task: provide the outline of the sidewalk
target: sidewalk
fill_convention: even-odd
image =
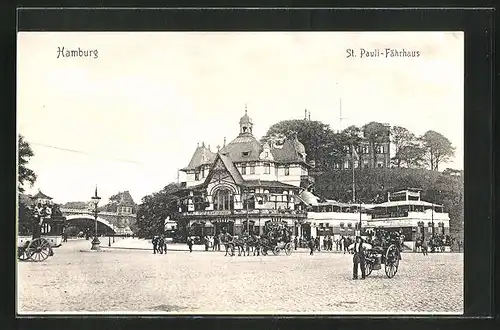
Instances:
[[[102,248],[109,249],[122,249],[139,250],[143,250],[152,251],[153,247],[151,240],[140,239],[136,238],[125,238],[121,240],[114,243],[109,247],[106,245],[101,246]],[[188,245],[184,243],[167,243],[167,251],[189,251]],[[193,245],[193,252],[222,252],[226,253],[223,244],[220,251],[213,251],[210,247],[208,251],[205,251],[205,245]],[[293,250],[293,253],[308,253],[311,251],[306,248],[298,248],[297,250]],[[321,250],[320,252],[316,251],[313,253],[336,253],[340,254],[343,252],[334,250],[332,251],[327,251]]]

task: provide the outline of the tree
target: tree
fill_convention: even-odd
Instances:
[[[294,134],[297,134],[297,139],[305,146],[308,160],[314,160],[318,169],[325,169],[332,166],[332,164],[339,160],[340,155],[338,152],[339,143],[336,134],[331,130],[330,126],[319,121],[299,120],[285,120],[272,125],[268,130],[265,139],[281,135],[289,138],[293,138]]]
[[[417,140],[417,137],[407,129],[403,127],[399,126],[395,126],[391,128],[391,141],[394,147],[395,156],[391,160],[393,164],[397,167],[401,167],[403,160],[401,156],[401,150],[406,147],[410,145]]]
[[[369,145],[370,159],[371,164],[370,165],[371,169],[375,167],[375,151],[377,146],[381,143],[389,141],[390,131],[390,127],[387,126],[381,123],[375,122],[371,122],[366,124],[362,127],[363,136]]]
[[[28,182],[32,187],[36,181],[37,177],[34,171],[28,168],[27,166],[30,158],[34,156],[34,152],[31,148],[30,144],[26,141],[22,135],[19,135],[18,158],[18,189],[21,194],[25,191],[24,187],[24,183]]]
[[[439,165],[441,163],[449,161],[454,155],[455,149],[447,138],[441,134],[432,130],[429,130],[421,137],[425,151],[426,158],[430,165],[430,169],[434,171],[438,171]]]
[[[425,160],[425,150],[418,141],[412,142],[411,143],[400,148],[396,156],[400,162],[400,163],[405,164],[407,168],[417,168],[421,167]],[[399,168],[399,163],[398,166]]]
[[[172,217],[177,212],[178,198],[173,194],[179,189],[177,185],[173,183],[171,183],[158,192],[144,197],[138,207],[137,214],[137,220],[135,224],[138,236],[143,237],[150,237],[157,234],[163,233],[164,229],[164,222],[167,217]]]

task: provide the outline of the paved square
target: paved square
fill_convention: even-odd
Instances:
[[[417,312],[442,313],[463,313],[463,255],[449,253],[424,255],[409,253],[403,253],[398,272],[393,279],[388,279],[383,270],[375,271],[365,280],[352,281],[352,256],[334,252],[321,252],[311,256],[304,250],[288,255],[271,256],[225,257],[224,253],[195,251],[191,253],[184,251],[170,251],[165,255],[154,255],[151,250],[131,249],[106,249],[101,253],[79,252],[90,247],[90,241],[74,240],[55,250],[55,255],[42,262],[19,262],[18,267],[19,312],[84,312],[215,313],[246,313],[250,314],[287,313],[379,313],[396,314]],[[113,246],[149,246],[147,241],[124,239]],[[101,241],[106,248],[108,242],[107,238]],[[185,245],[177,245],[182,249],[186,249]]]

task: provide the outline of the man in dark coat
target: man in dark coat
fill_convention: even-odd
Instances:
[[[192,238],[190,237],[189,237],[187,242],[189,249],[190,254],[192,252],[193,242]]]
[[[294,249],[297,250],[298,243],[298,239],[297,236],[295,236],[294,241]]]
[[[353,252],[354,253],[353,260],[353,279],[358,279],[358,265],[360,266],[361,270],[361,279],[365,279],[365,262],[364,249],[362,240],[363,239],[359,236],[356,237],[356,242],[354,243]]]
[[[308,247],[310,248],[310,255],[313,255],[315,247],[315,241],[313,237],[311,237],[308,243]]]

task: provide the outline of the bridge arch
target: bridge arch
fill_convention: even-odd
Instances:
[[[67,215],[66,218],[66,222],[69,224],[82,224],[83,219],[84,223],[89,225],[95,223],[95,217],[89,214],[75,214],[73,215]],[[116,233],[115,226],[108,221],[100,217],[97,218],[98,226],[98,232],[103,232],[102,228],[104,228],[106,233],[110,232],[114,234]],[[101,230],[99,230],[99,227],[101,227]],[[92,228],[94,228],[93,225]]]

